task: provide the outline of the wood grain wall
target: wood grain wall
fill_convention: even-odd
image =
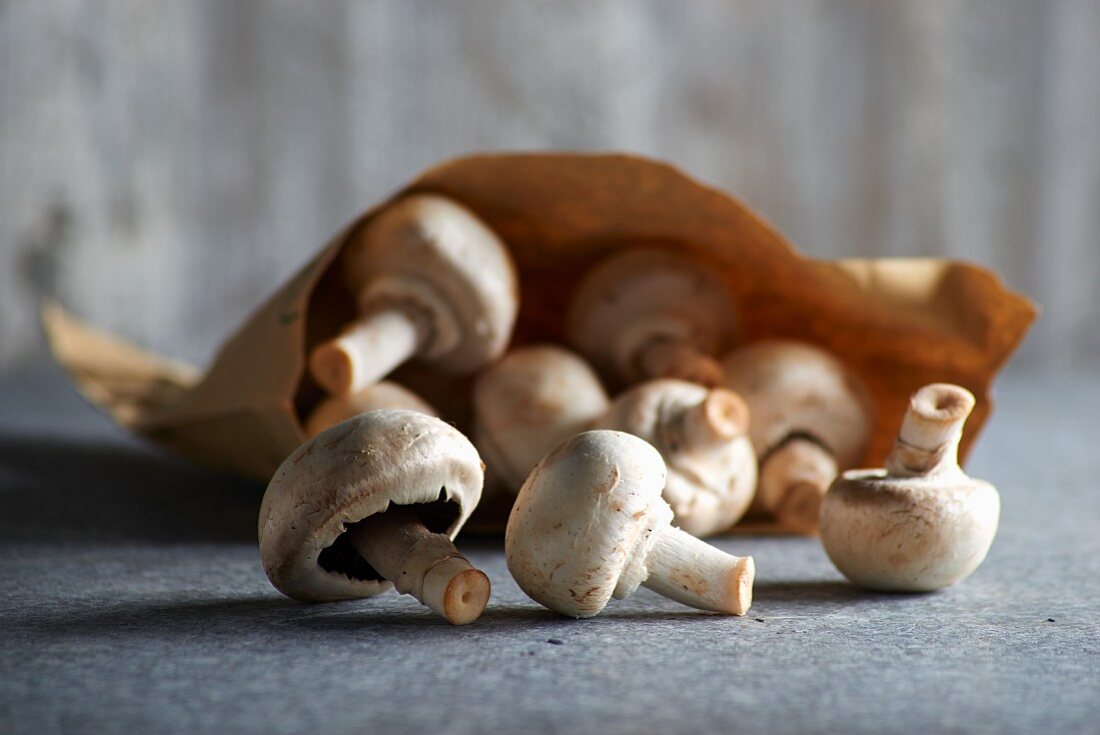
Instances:
[[[84,316],[153,347],[193,361],[208,360],[219,338],[352,215],[438,159],[481,149],[629,150],[665,158],[749,200],[806,250],[818,256],[949,255],[990,265],[1046,307],[1019,363],[1048,368],[1086,365],[1100,355],[1100,7],[1095,0],[940,2],[694,0],[682,3],[631,0],[312,2],[241,0],[0,0],[0,367],[41,357],[43,346],[34,314],[41,297],[55,296]]]

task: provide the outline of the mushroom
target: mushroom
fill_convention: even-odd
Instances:
[[[356,393],[345,396],[331,396],[319,402],[310,415],[305,426],[307,435],[312,437],[329,427],[361,413],[385,409],[406,409],[438,417],[438,412],[418,395],[398,384],[388,381],[383,381],[367,387]]]
[[[484,468],[473,445],[455,428],[436,418],[408,410],[380,410],[356,416],[327,429],[295,450],[279,467],[266,490],[259,514],[259,542],[264,569],[275,588],[293,599],[314,602],[370,597],[394,585],[400,593],[410,594],[455,625],[474,621],[485,607],[490,591],[489,579],[458,552],[452,541],[480,498]]]
[[[487,462],[490,480],[516,493],[531,470],[548,451],[575,434],[582,431],[609,407],[609,400],[597,376],[585,361],[571,351],[552,345],[537,345],[514,350],[478,378],[473,391],[474,413],[474,441]]]
[[[609,409],[591,424],[589,428],[622,430],[645,440],[658,450],[667,465],[668,475],[663,495],[674,511],[676,525],[691,534],[701,537],[727,530],[743,516],[752,502],[757,478],[757,462],[749,434],[749,409],[737,393],[723,388],[710,389],[681,380],[665,379],[647,381],[617,396]]]
[[[734,308],[728,288],[717,275],[700,264],[668,251],[642,248],[611,256],[596,266],[581,281],[568,309],[565,325],[566,339],[606,377],[625,385],[649,378],[673,377],[710,386],[719,384],[723,374],[715,357],[727,347],[734,333]]]
[[[670,525],[672,510],[662,498],[666,470],[659,453],[645,441],[624,432],[601,430],[582,433],[566,441],[539,462],[519,493],[506,529],[505,552],[509,571],[526,594],[539,603],[565,616],[591,617],[602,611],[611,597],[625,599],[643,584],[657,593],[696,608],[743,616],[750,606],[755,567],[752,557],[733,557]]]
[[[789,529],[809,534],[817,529],[821,499],[838,472],[858,465],[866,450],[873,427],[873,411],[868,393],[858,378],[833,355],[809,343],[789,340],[766,340],[738,349],[722,360],[726,386],[743,396],[752,415],[750,433],[760,464],[754,510],[772,514]]]
[[[596,375],[582,358],[563,348],[548,345],[516,349],[479,378],[474,391],[475,442],[488,462],[491,487],[502,487],[515,494],[539,459],[567,438],[587,429],[625,430],[654,444],[669,467],[664,499],[672,505],[678,527],[700,537],[728,529],[744,514],[752,499],[756,481],[756,460],[747,433],[748,411],[743,401],[733,392],[673,379],[653,380],[634,386],[610,403]]]
[[[976,403],[973,394],[960,386],[932,383],[913,395],[885,469],[848,471],[836,480],[824,498],[821,516],[821,539],[827,554],[840,571],[854,583],[875,590],[909,592],[931,591],[957,583],[970,575],[986,557],[998,527],[1000,500],[995,488],[986,482],[969,478],[958,465],[957,451],[964,423]]]
[[[371,220],[346,251],[341,260],[349,287],[358,295],[358,317],[335,338],[316,347],[310,356],[310,371],[315,381],[332,395],[352,394],[375,382],[415,355],[442,369],[457,373],[472,372],[500,356],[506,347],[518,310],[517,279],[509,253],[497,235],[463,205],[436,195],[410,195],[390,205]]]

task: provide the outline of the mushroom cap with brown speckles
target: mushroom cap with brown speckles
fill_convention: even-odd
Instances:
[[[508,568],[519,585],[532,599],[562,614],[575,617],[590,617],[599,613],[613,595],[622,598],[632,593],[648,574],[644,564],[655,530],[669,525],[673,513],[661,496],[666,473],[661,455],[645,441],[624,432],[602,430],[581,433],[561,444],[536,466],[518,494],[506,529],[505,550]]]
[[[951,585],[969,576],[985,559],[998,527],[1000,496],[991,484],[968,477],[957,470],[951,474],[910,477],[891,477],[883,470],[852,470],[841,475],[825,495],[821,512],[821,539],[828,556],[842,573],[860,586],[883,591],[930,591]]]

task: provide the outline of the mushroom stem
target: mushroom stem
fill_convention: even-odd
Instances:
[[[911,397],[908,410],[903,420],[894,446],[886,461],[886,468],[892,475],[903,476],[925,475],[958,467],[957,452],[964,424],[975,404],[974,394],[959,386],[947,384],[932,384],[922,388]]]
[[[816,442],[803,438],[791,438],[767,455],[761,465],[757,494],[758,504],[772,514],[787,528],[802,533],[813,533],[818,526],[822,500],[831,483],[838,474],[838,466],[834,455]]]
[[[676,378],[710,387],[716,386],[722,382],[724,374],[720,364],[712,357],[701,352],[689,342],[678,338],[658,337],[645,342],[638,350],[635,360],[639,374],[646,378]]]
[[[398,592],[411,595],[453,624],[463,625],[475,621],[485,608],[490,594],[489,578],[465,559],[446,535],[434,533],[427,529],[412,510],[405,506],[392,506],[386,512],[371,516],[348,529],[350,541],[364,559],[387,580],[393,582]]]
[[[357,392],[377,382],[417,352],[421,342],[421,334],[416,322],[402,309],[390,306],[377,309],[353,322],[336,338],[318,345],[310,356],[310,370],[314,380],[332,395],[345,395]]]
[[[703,401],[685,410],[682,414],[682,428],[684,444],[696,448],[707,448],[726,445],[732,440],[747,433],[749,421],[749,410],[744,401],[734,392],[723,389],[712,389]]]
[[[753,557],[733,557],[675,527],[668,527],[655,531],[656,537],[645,560],[650,575],[642,584],[659,594],[696,608],[736,615],[745,615],[751,604],[755,569]]]

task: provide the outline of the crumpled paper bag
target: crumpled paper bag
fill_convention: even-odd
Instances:
[[[743,342],[771,336],[805,339],[833,351],[866,382],[874,401],[877,425],[863,465],[880,466],[891,445],[912,392],[926,383],[945,381],[966,386],[978,399],[959,452],[964,458],[991,412],[989,385],[1037,315],[1033,303],[1008,289],[994,273],[972,264],[934,259],[818,261],[800,255],[769,223],[731,195],[700,183],[670,165],[631,155],[542,154],[469,155],[428,169],[401,192],[434,192],[456,198],[483,218],[507,242],[519,270],[522,302],[513,344],[560,340],[566,304],[578,279],[592,263],[617,249],[646,244],[683,251],[713,266],[725,279],[737,302]],[[42,314],[54,354],[86,398],[134,432],[194,460],[266,480],[284,458],[304,439],[303,420],[322,394],[304,369],[311,346],[335,334],[354,314],[355,300],[336,272],[339,252],[379,207],[364,212],[283,285],[227,340],[206,373],[143,351],[87,326],[52,304]],[[435,404],[461,428],[468,428],[468,378],[443,377],[425,366],[411,365],[396,376]]]

